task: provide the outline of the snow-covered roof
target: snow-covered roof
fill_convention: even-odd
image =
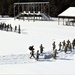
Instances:
[[[65,10],[65,11],[58,15],[58,17],[62,17],[67,18],[65,17],[70,18],[75,18],[75,7],[69,7],[69,8]]]
[[[16,4],[48,4],[50,2],[20,2],[18,3],[13,3]]]

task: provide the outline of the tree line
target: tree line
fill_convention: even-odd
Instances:
[[[14,14],[14,3],[17,2],[49,2],[50,6],[50,16],[57,17],[58,15],[59,14],[68,8],[68,7],[75,6],[75,0],[0,0],[0,15],[8,15],[13,17],[14,16],[13,12]]]

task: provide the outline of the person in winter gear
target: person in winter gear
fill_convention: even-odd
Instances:
[[[12,30],[12,25],[10,28],[11,32]]]
[[[18,32],[20,35],[21,31],[20,25],[19,24]]]
[[[34,53],[34,46],[32,45],[33,46],[29,46],[29,50],[31,51],[30,54],[31,55],[30,58],[33,57],[35,58]]]
[[[67,46],[69,47],[70,41],[69,39],[67,42]]]
[[[33,49],[30,53],[31,56],[29,57],[32,58],[32,57],[35,58],[34,54],[34,50]]]
[[[65,44],[65,50],[64,48],[65,54],[67,52],[68,48],[68,44]]]
[[[62,43],[62,47],[64,50],[65,47],[65,43],[66,45],[65,41],[65,39]]]
[[[72,42],[73,50],[75,46],[75,38]]]
[[[15,31],[14,29],[15,33],[17,29],[17,26],[15,26]]]
[[[52,45],[53,45],[53,50],[56,48],[55,41],[54,41]]]
[[[43,53],[43,50],[44,48],[42,44],[40,46],[40,53]]]
[[[61,47],[62,45],[60,41],[59,46],[59,50],[61,50]]]
[[[57,49],[54,49],[53,56],[54,59],[56,59]]]
[[[34,46],[32,45],[33,46],[29,46],[29,50],[31,51],[34,50]]]
[[[39,49],[36,54],[36,59],[38,62],[39,56]]]
[[[69,49],[72,53],[72,46],[70,42],[69,45]]]

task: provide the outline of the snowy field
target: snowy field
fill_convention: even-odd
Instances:
[[[6,32],[8,31],[0,30],[0,74],[10,74],[8,75],[13,74],[11,75],[16,74],[14,75],[19,74],[25,74],[25,75],[29,74],[42,75],[42,74],[49,75],[47,74],[52,75],[52,74],[55,75],[68,75],[66,74],[70,75],[75,74],[75,53],[74,49],[73,51],[66,54],[63,52],[59,52],[57,55],[57,60],[52,59],[54,58],[48,59],[39,59],[39,61],[36,61],[36,60],[32,58],[33,59],[29,59],[30,55],[29,56],[30,52],[28,48],[30,45],[34,45],[35,50],[35,54],[37,50],[39,50],[40,43],[41,44],[43,44],[44,48],[44,52],[47,53],[53,52],[52,51],[52,44],[55,40],[56,44],[56,48],[58,49],[58,45],[60,41],[61,43],[63,40],[67,41],[69,39],[71,42],[75,37],[75,26],[63,26],[62,23],[62,19],[59,26],[58,23],[58,19],[52,18],[52,21],[34,21],[36,22],[30,21],[15,20],[12,18],[0,18],[0,23],[2,23],[11,24],[14,30],[15,25],[16,26],[18,27],[20,24],[21,28],[21,34],[19,34],[13,30],[12,32],[10,31]]]

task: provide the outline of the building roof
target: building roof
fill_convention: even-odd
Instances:
[[[50,2],[20,2],[18,3],[13,3],[16,4],[48,4]]]
[[[65,18],[75,18],[75,7],[69,7],[69,8],[65,10],[65,11],[58,15],[58,17]]]

